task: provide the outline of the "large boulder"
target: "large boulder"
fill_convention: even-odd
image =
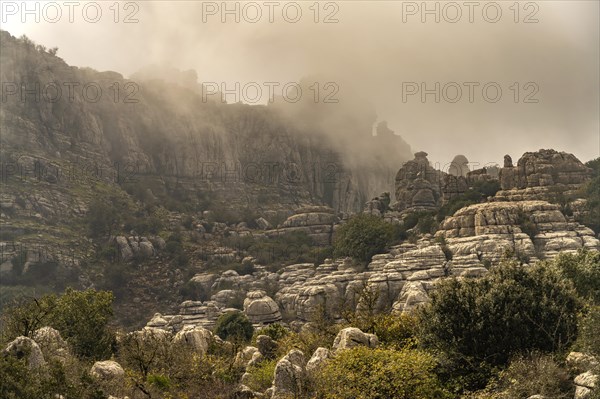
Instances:
[[[45,366],[46,362],[40,347],[35,341],[30,338],[22,336],[20,336],[8,344],[4,351],[6,353],[19,359],[26,358],[28,368],[33,369],[39,368]]]
[[[253,324],[267,324],[276,322],[281,320],[281,315],[278,304],[270,297],[266,295],[265,291],[259,290],[248,292],[245,300],[244,301],[244,312]]]
[[[90,375],[97,380],[104,390],[112,395],[119,396],[123,393],[125,381],[125,374],[124,370],[119,363],[111,360],[107,360],[105,361],[99,361],[94,363],[90,371]]]
[[[378,341],[377,337],[373,334],[364,333],[360,329],[353,327],[348,327],[340,331],[336,337],[333,344],[333,350],[336,351],[353,348],[360,346],[365,346],[370,348],[374,348],[378,345]]]
[[[275,368],[272,395],[272,399],[287,399],[291,397],[298,397],[303,391],[303,386],[305,378],[304,355],[301,351],[294,349],[289,352],[286,356],[279,360]]]
[[[59,331],[51,327],[43,327],[34,331],[32,335],[33,340],[38,344],[47,359],[53,359],[61,361],[65,361],[69,355],[69,351],[67,343],[62,338]]]
[[[548,150],[542,149],[536,152],[527,152],[519,159],[516,167],[512,165],[512,161],[508,155],[505,158],[504,168],[500,169],[500,179],[502,190],[515,189],[522,189],[536,187],[563,186],[578,185],[589,180],[591,176],[591,169],[587,167],[573,155],[565,152],[560,152],[550,149]]]
[[[592,392],[598,387],[598,382],[599,376],[590,371],[587,372],[580,374],[576,377],[574,381],[576,388],[575,395],[575,399],[586,399],[591,397]]]
[[[210,331],[202,327],[197,327],[187,326],[180,331],[174,336],[173,341],[175,343],[181,343],[187,345],[191,349],[197,353],[202,355],[207,353],[213,336]]]
[[[393,306],[394,311],[402,313],[408,313],[412,311],[417,307],[428,302],[429,302],[429,297],[421,281],[408,281],[403,287],[396,301]]]
[[[310,373],[314,373],[321,369],[326,363],[330,356],[330,351],[326,348],[320,347],[315,350],[312,356],[307,363],[306,367],[306,371]]]
[[[430,165],[425,152],[417,152],[414,159],[405,163],[396,175],[395,184],[395,198],[397,202],[393,205],[396,211],[410,210],[418,211],[423,210],[434,210],[441,206],[441,191],[440,187],[441,173],[437,171]]]

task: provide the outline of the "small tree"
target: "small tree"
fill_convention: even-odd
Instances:
[[[563,274],[554,267],[541,264],[526,268],[520,266],[514,261],[505,260],[502,264],[491,270],[485,277],[475,280],[446,279],[440,282],[432,295],[430,304],[421,309],[419,313],[420,337],[423,343],[448,355],[450,379],[462,373],[464,388],[483,388],[490,375],[488,366],[504,366],[513,354],[531,350],[546,352],[563,349],[572,343],[577,334],[577,315],[582,307],[572,283],[564,278]]]
[[[50,323],[53,327],[60,331],[62,336],[71,344],[76,354],[85,358],[98,359],[104,359],[110,356],[115,339],[114,333],[109,329],[108,324],[113,315],[112,305],[114,297],[112,293],[107,291],[98,291],[91,289],[83,291],[77,291],[68,287],[63,294],[58,298],[57,303],[51,318]]]
[[[249,342],[253,335],[254,330],[252,324],[244,313],[240,312],[231,311],[220,316],[217,321],[215,327],[215,333],[222,339],[230,341],[236,345],[240,345]]]
[[[414,350],[406,350],[398,351],[387,349],[371,349],[364,347],[357,347],[352,349],[344,350],[331,359],[320,373],[317,382],[318,397],[336,399],[351,399],[358,398],[369,399],[392,398],[417,399],[426,399],[445,398],[449,397],[442,388],[434,372],[435,364],[434,358],[425,352]]]
[[[334,242],[334,254],[336,257],[345,256],[349,256],[364,262],[369,262],[373,255],[380,253],[392,242],[394,235],[394,229],[392,225],[375,216],[367,214],[360,214],[353,217],[336,231]]]

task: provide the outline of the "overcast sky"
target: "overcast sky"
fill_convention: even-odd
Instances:
[[[40,20],[36,23],[34,15],[23,15],[20,2],[2,1],[2,28],[17,36],[25,34],[38,43],[59,48],[58,54],[69,64],[116,71],[128,76],[147,64],[167,64],[183,70],[196,69],[199,82],[234,83],[297,82],[304,76],[318,76],[319,83],[336,82],[340,90],[334,97],[342,101],[348,89],[374,104],[380,120],[387,120],[389,127],[404,138],[415,151],[425,150],[434,162],[447,163],[457,154],[464,154],[473,163],[501,162],[506,152],[516,160],[523,152],[549,148],[571,152],[584,161],[600,156],[599,80],[599,1],[580,1],[494,2],[427,2],[431,14],[422,13],[422,2],[375,1],[301,2],[286,5],[282,2],[227,3],[230,10],[239,7],[239,23],[233,14],[223,14],[222,2],[162,1],[120,2],[118,16],[113,1],[96,3],[103,13],[94,24],[96,5],[87,6],[85,16],[82,3],[72,13],[73,23],[69,23],[69,9],[65,2],[27,2],[31,10],[39,3]],[[421,99],[422,85],[433,91]],[[435,103],[437,81],[440,101]],[[124,24],[126,17],[137,22]],[[57,6],[62,11],[59,19],[56,13]]]

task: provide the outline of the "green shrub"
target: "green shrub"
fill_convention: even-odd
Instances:
[[[493,366],[504,366],[512,355],[529,350],[552,351],[564,349],[572,343],[577,333],[577,315],[582,307],[572,284],[555,268],[540,264],[526,268],[506,259],[502,264],[492,269],[485,277],[475,280],[446,279],[440,282],[431,297],[431,302],[419,310],[420,339],[426,346],[443,352],[447,357],[448,373],[447,378],[461,381],[463,388],[484,388]]]
[[[254,330],[252,324],[244,313],[240,312],[234,312],[232,311],[221,315],[217,320],[214,331],[220,338],[226,340],[239,344],[247,343],[251,340]]]
[[[277,341],[286,336],[291,332],[279,323],[274,323],[258,330],[254,333],[255,337],[259,335],[264,335],[268,336],[275,341]]]
[[[109,292],[90,289],[82,292],[67,288],[62,295],[47,294],[39,298],[29,298],[21,300],[6,310],[3,316],[3,335],[5,340],[10,340],[20,335],[31,336],[35,330],[44,326],[50,326],[58,330],[63,338],[70,344],[75,354],[83,358],[96,359],[105,359],[110,356],[114,343],[115,337],[108,325],[113,315],[112,310],[113,295]]]
[[[271,360],[263,361],[258,365],[249,367],[247,371],[249,375],[248,379],[247,384],[253,391],[259,392],[263,392],[267,389],[271,387],[273,379],[275,368],[277,363],[277,359]]]
[[[49,324],[60,331],[61,335],[71,346],[76,354],[85,358],[100,360],[110,357],[115,341],[115,336],[108,325],[113,315],[112,305],[114,297],[112,293],[105,291],[98,291],[91,289],[84,291],[78,291],[68,288],[63,294],[59,296],[50,318]]]
[[[425,352],[414,350],[406,350],[398,351],[387,349],[371,349],[364,347],[357,347],[352,349],[342,351],[329,361],[320,373],[316,382],[318,392],[322,398],[341,399],[382,399],[386,398],[427,399],[444,398],[449,397],[442,388],[433,371],[435,367],[435,361],[433,357]]]
[[[349,256],[364,262],[369,262],[373,255],[380,253],[391,243],[394,237],[394,229],[392,225],[375,216],[366,214],[360,214],[352,217],[347,223],[340,226],[335,235],[334,244],[334,254],[336,257]]]
[[[373,332],[378,338],[381,345],[388,347],[399,349],[413,346],[416,342],[417,332],[417,325],[418,321],[416,317],[412,315],[404,313],[405,314],[378,314],[375,316]]]
[[[577,344],[578,348],[584,352],[591,354],[597,357],[600,357],[600,334],[597,333],[600,331],[600,306],[596,306],[589,309],[587,313],[582,318],[580,326],[580,333]]]
[[[576,254],[570,253],[561,253],[551,261],[546,263],[555,265],[566,277],[572,281],[579,295],[583,298],[596,304],[600,304],[600,253],[596,251],[591,251],[584,249],[580,249]]]

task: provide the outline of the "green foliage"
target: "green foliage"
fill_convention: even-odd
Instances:
[[[89,376],[88,372],[83,370],[89,369],[90,365],[75,359],[68,359],[64,362],[54,361],[49,361],[44,369],[29,369],[26,364],[25,358],[19,359],[12,356],[0,356],[0,397],[4,399],[54,399],[61,395],[68,398],[103,399],[107,398],[96,381]]]
[[[334,254],[336,257],[349,256],[364,262],[369,262],[373,255],[380,253],[391,243],[394,237],[394,229],[392,225],[375,216],[366,214],[360,214],[354,216],[346,223],[340,226],[335,235],[334,244]]]
[[[476,181],[473,185],[471,189],[476,192],[480,194],[483,198],[494,196],[501,188],[499,180],[491,180]]]
[[[589,309],[589,311],[582,318],[580,326],[580,333],[577,344],[578,348],[586,353],[593,355],[597,357],[600,356],[600,334],[597,333],[600,331],[600,306],[596,306]]]
[[[2,318],[2,325],[3,341],[7,342],[19,336],[31,337],[32,333],[36,330],[47,325],[53,314],[57,305],[57,297],[53,294],[47,294],[38,299],[31,297],[16,297],[3,313]]]
[[[342,351],[330,360],[319,375],[317,383],[317,389],[322,398],[341,399],[382,399],[386,398],[427,399],[444,398],[449,397],[442,388],[433,371],[435,367],[435,361],[433,357],[425,352],[414,350],[371,349],[363,347],[358,347]]]
[[[23,299],[17,302],[3,314],[3,332],[5,340],[13,339],[19,335],[30,336],[35,330],[44,326],[50,326],[58,330],[63,338],[70,344],[75,354],[84,358],[97,359],[104,359],[110,356],[114,342],[114,333],[109,329],[108,324],[112,316],[112,306],[113,296],[111,292],[90,290],[78,291],[68,288],[63,294],[58,297],[50,293],[38,299],[34,298]]]
[[[381,345],[392,348],[399,349],[410,347],[416,343],[417,337],[417,325],[418,321],[415,316],[407,314],[376,314],[374,322],[374,327],[373,332],[378,338]]]
[[[166,241],[166,245],[165,247],[166,251],[172,258],[177,266],[187,266],[189,262],[189,258],[187,254],[184,249],[183,242],[183,235],[178,230],[170,235]]]
[[[244,313],[240,312],[229,312],[220,316],[217,320],[214,331],[220,338],[239,344],[246,343],[250,341],[253,335],[254,330],[252,324]]]
[[[534,395],[540,395],[546,398],[565,399],[573,398],[574,394],[574,386],[572,377],[566,369],[555,361],[551,355],[538,353],[534,353],[527,356],[519,356],[512,360],[508,368],[500,373],[498,381],[490,385],[494,391],[501,391],[501,398],[527,398]]]
[[[72,347],[76,354],[85,358],[100,360],[110,357],[115,339],[114,334],[110,329],[108,324],[113,315],[112,308],[113,294],[109,292],[90,289],[83,291],[76,291],[69,288],[58,298],[50,321],[50,325],[60,331],[61,335]]]
[[[254,334],[254,338],[259,335],[264,335],[268,336],[275,341],[278,341],[286,336],[291,332],[286,328],[278,323],[274,323],[258,330]]]
[[[147,378],[147,383],[157,388],[161,391],[166,391],[170,388],[171,384],[169,377],[159,374],[150,374]]]
[[[438,221],[442,221],[446,216],[451,216],[458,210],[464,207],[474,204],[479,203],[483,198],[482,194],[471,189],[460,195],[454,197],[450,199],[447,203],[442,206],[438,212],[436,217]]]
[[[513,354],[529,350],[552,351],[564,349],[573,342],[577,332],[577,315],[581,308],[576,292],[571,282],[565,279],[558,269],[539,264],[528,268],[520,267],[513,261],[506,261],[493,269],[484,277],[476,280],[447,279],[440,282],[431,297],[431,302],[419,311],[420,338],[425,345],[445,353],[448,358],[450,379],[462,379],[463,388],[482,388],[490,375],[491,367],[505,365]]]
[[[597,305],[600,304],[600,253],[596,251],[591,251],[584,249],[580,249],[576,254],[570,253],[561,253],[551,261],[546,263],[554,265],[569,279],[572,281],[579,295],[583,298]]]
[[[247,386],[253,390],[257,392],[263,392],[272,386],[273,379],[274,373],[277,362],[277,358],[276,359],[263,361],[257,365],[249,367],[247,371],[249,375],[247,382]]]
[[[137,234],[156,234],[164,227],[165,211],[163,208],[149,206],[141,209],[133,203],[131,199],[125,193],[119,192],[114,192],[107,194],[101,194],[90,204],[86,220],[90,234],[93,238],[101,238],[111,236],[123,231],[135,230]]]

